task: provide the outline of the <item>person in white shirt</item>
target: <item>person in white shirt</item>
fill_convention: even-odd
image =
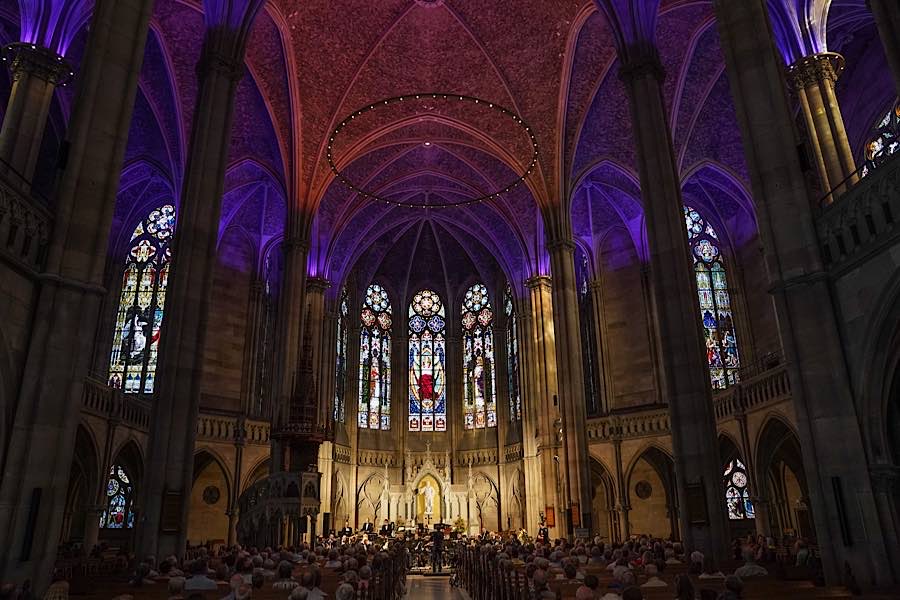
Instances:
[[[751,577],[765,576],[769,574],[766,568],[756,564],[753,550],[749,548],[745,548],[743,552],[743,557],[745,561],[744,565],[735,570],[734,575],[738,576],[739,578],[744,579]]]
[[[217,583],[212,579],[208,577],[208,570],[206,562],[202,559],[198,559],[192,563],[191,567],[192,576],[185,582],[184,589],[185,592],[196,591],[202,591],[217,590]]]
[[[647,581],[640,586],[641,588],[662,587],[667,587],[667,583],[658,577],[658,567],[654,564],[651,563],[644,566],[644,572],[647,576]]]

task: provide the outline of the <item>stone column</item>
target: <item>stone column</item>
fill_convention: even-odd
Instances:
[[[715,0],[714,4],[727,71],[742,132],[760,233],[790,380],[812,511],[827,582],[840,582],[847,563],[858,582],[892,586],[891,568],[867,470],[867,460],[851,390],[828,282],[823,269],[806,185],[796,152],[793,116],[786,94],[781,65],[770,28],[765,0]]]
[[[594,316],[594,343],[596,344],[597,370],[599,379],[597,387],[598,395],[598,406],[599,414],[607,414],[612,406],[611,390],[613,389],[611,380],[612,372],[609,362],[610,352],[608,345],[607,332],[603,307],[604,303],[602,282],[598,279],[589,282],[589,292],[592,297],[592,308]]]
[[[83,71],[68,131],[70,146],[68,165],[62,173],[56,196],[56,211],[45,270],[40,279],[34,311],[34,319],[0,486],[0,547],[6,550],[0,558],[0,579],[19,582],[30,578],[39,594],[47,584],[56,556],[65,503],[72,454],[82,399],[83,381],[90,371],[91,353],[84,349],[84,341],[93,339],[104,291],[102,285],[111,222],[153,1],[149,0],[97,0],[83,63]]]
[[[211,29],[207,32],[198,71],[200,85],[173,249],[173,264],[168,288],[165,319],[162,324],[156,394],[154,399],[143,502],[145,515],[139,538],[139,555],[181,556],[184,552],[190,495],[193,479],[193,455],[200,396],[203,354],[207,331],[220,216],[236,88],[244,74],[242,52],[232,47],[234,43],[226,29]]]
[[[278,426],[289,416],[285,413],[288,407],[300,366],[300,351],[302,343],[306,301],[307,258],[310,246],[302,235],[303,227],[301,215],[289,208],[288,223],[286,229],[286,239],[282,246],[284,253],[284,268],[279,301],[279,320],[275,348],[273,397],[273,425]],[[279,441],[273,438],[271,455],[272,473],[283,471],[283,450]]]
[[[844,67],[844,57],[835,53],[822,53],[805,57],[788,67],[788,80],[798,99],[805,124],[810,148],[814,157],[822,188],[822,197],[829,193],[825,201],[830,204],[850,185],[858,181],[855,164],[835,91],[835,84]]]
[[[249,415],[259,415],[261,411],[257,404],[259,396],[259,355],[261,351],[262,337],[265,327],[266,312],[265,307],[265,281],[257,277],[252,282],[250,286],[247,313],[247,326],[245,335],[242,372],[241,390],[243,413]]]
[[[900,96],[900,4],[892,0],[867,0],[867,4],[873,14],[880,38],[884,47],[887,60],[892,72],[898,96]]]
[[[318,422],[325,423],[324,418],[332,416],[325,414],[328,403],[325,396],[327,389],[327,383],[323,376],[324,346],[327,335],[325,323],[326,318],[325,295],[331,285],[328,280],[318,277],[309,277],[306,282],[307,286],[308,318],[308,331],[304,331],[304,336],[308,334],[310,342],[312,371],[318,397],[320,417]]]
[[[241,416],[237,422],[234,437],[235,458],[234,459],[234,475],[232,487],[228,501],[228,507],[227,514],[229,519],[228,526],[228,533],[227,544],[232,545],[235,541],[235,527],[239,513],[238,502],[241,494],[242,482],[243,451],[246,443],[246,434],[245,417]]]
[[[551,263],[554,328],[557,333],[556,343],[557,365],[559,376],[559,402],[562,409],[564,436],[567,461],[568,509],[577,509],[581,514],[572,516],[572,521],[580,527],[591,529],[591,498],[589,462],[586,433],[586,417],[585,376],[582,357],[581,332],[574,261],[575,244],[568,240],[558,240],[548,245]]]
[[[526,388],[523,392],[523,448],[525,469],[527,501],[526,526],[533,535],[538,532],[538,513],[543,513],[546,507],[553,507],[555,515],[555,528],[551,528],[551,537],[562,537],[566,530],[561,495],[558,491],[554,457],[561,450],[552,425],[559,415],[553,405],[557,390],[557,369],[550,279],[544,275],[528,279],[530,315],[521,314],[522,338],[528,340],[523,357],[523,364],[527,364]]]
[[[12,172],[10,179],[27,190],[34,174],[54,92],[57,86],[66,82],[72,74],[70,65],[60,56],[47,48],[25,43],[14,43],[3,49],[4,60],[8,62],[12,78],[12,89],[0,134],[0,172]]]
[[[657,366],[662,398],[669,407],[683,538],[687,548],[699,550],[715,560],[724,559],[726,529],[718,454],[716,429],[709,379],[696,307],[696,291],[685,230],[680,183],[663,96],[663,70],[656,52],[648,50],[632,56],[621,68],[620,77],[627,86],[636,145],[650,256],[650,312],[653,318],[659,361]]]

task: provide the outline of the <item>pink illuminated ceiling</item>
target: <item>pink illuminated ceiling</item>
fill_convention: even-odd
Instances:
[[[617,75],[616,36],[593,0],[268,0],[257,13],[247,36],[246,75],[238,87],[221,227],[222,240],[243,240],[258,258],[248,269],[259,270],[266,255],[283,236],[289,210],[300,216],[295,234],[310,240],[309,272],[339,282],[356,270],[361,278],[382,277],[413,286],[420,276],[448,289],[474,273],[484,279],[507,279],[520,287],[527,277],[548,272],[545,237],[572,236],[590,252],[611,229],[621,229],[634,245],[634,256],[647,259],[627,97]],[[334,125],[354,111],[386,97],[437,91],[475,96],[513,109],[532,129],[539,143],[540,161],[528,181],[506,197],[470,207],[426,211],[371,203],[334,180],[325,155]],[[709,0],[639,0],[659,11],[646,13],[631,29],[654,37],[666,71],[664,92],[686,198],[708,211],[735,244],[746,243],[755,229],[743,151]],[[521,173],[529,148],[519,129],[495,116],[437,101],[434,106],[377,111],[347,131],[336,148],[337,161],[349,177],[367,188],[412,202],[456,201],[501,187]],[[177,203],[197,93],[196,69],[205,29],[204,6],[219,6],[223,0],[156,0],[128,148],[116,225],[130,232],[133,219],[166,188]],[[827,33],[829,49],[848,54],[848,68],[839,91],[854,147],[860,147],[875,114],[891,100],[890,80],[863,0],[834,0]],[[0,42],[18,37],[16,6],[0,5]],[[409,257],[425,254],[432,268],[410,269]]]

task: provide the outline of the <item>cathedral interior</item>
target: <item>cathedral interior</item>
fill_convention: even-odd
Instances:
[[[877,588],[900,582],[900,158],[900,2],[880,0],[0,0],[0,462],[0,580],[47,582],[60,554],[106,544],[146,556],[178,555],[197,545],[285,544],[385,520],[407,527],[443,523],[468,534],[548,528],[552,538],[599,537],[612,543],[643,535],[676,540],[712,556],[723,555],[737,535],[802,536],[819,549],[826,581]]]

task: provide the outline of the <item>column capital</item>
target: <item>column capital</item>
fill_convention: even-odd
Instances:
[[[553,253],[559,251],[566,251],[574,253],[576,246],[573,240],[568,238],[562,238],[558,239],[553,239],[548,241],[546,245],[548,252]]]
[[[18,42],[5,46],[2,50],[3,60],[8,63],[13,81],[17,81],[26,75],[31,75],[55,85],[62,85],[68,82],[74,75],[71,65],[60,55],[47,48],[33,44]]]
[[[325,278],[316,276],[312,277],[307,277],[307,287],[309,291],[314,292],[319,292],[323,293],[331,287],[331,282]]]
[[[286,253],[293,250],[301,251],[305,253],[309,251],[310,247],[309,239],[297,237],[292,237],[290,238],[285,238],[282,244],[283,251]]]
[[[817,85],[826,81],[836,82],[844,68],[845,61],[842,55],[832,52],[823,52],[802,58],[789,66],[787,71],[789,84],[794,92],[808,87]]]
[[[525,282],[526,287],[530,289],[535,289],[542,286],[551,286],[552,279],[548,276],[544,275],[540,275],[529,278]]]
[[[665,70],[659,57],[658,53],[655,49],[652,51],[646,51],[638,54],[621,63],[618,74],[620,80],[627,84],[630,84],[639,79],[650,77],[661,83],[665,80]]]

